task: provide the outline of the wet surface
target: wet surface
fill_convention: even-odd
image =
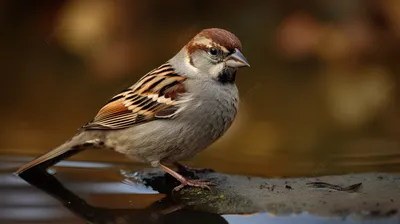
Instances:
[[[73,162],[64,162],[50,170],[49,173],[36,170],[23,174],[22,178],[12,175],[16,168],[23,163],[24,158],[19,157],[1,156],[0,190],[0,223],[122,223],[239,223],[360,223],[359,218],[348,216],[343,218],[318,216],[310,214],[306,211],[297,211],[296,214],[274,215],[262,210],[244,214],[226,214],[222,212],[206,212],[177,200],[169,195],[174,183],[171,179],[155,176],[151,182],[136,183],[139,179],[131,178],[131,183],[127,184],[126,173],[121,172],[123,165],[107,163]],[[361,223],[398,223],[400,218],[396,210],[393,214],[389,214],[385,217],[377,219],[363,219]],[[292,187],[297,188],[291,183],[287,183],[281,187],[293,192]],[[199,192],[197,197],[203,197],[208,205],[214,203]],[[144,185],[150,183],[157,191]],[[144,169],[139,167],[133,167],[139,170]],[[158,191],[165,193],[161,195]],[[236,205],[244,207],[239,203]]]

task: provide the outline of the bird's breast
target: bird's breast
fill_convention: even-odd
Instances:
[[[188,85],[189,95],[190,99],[185,106],[186,113],[183,113],[188,123],[190,123],[189,127],[192,127],[192,132],[198,136],[202,136],[205,140],[214,141],[223,135],[231,125],[235,118],[238,110],[238,92],[236,87],[234,84],[226,85],[222,85],[216,82],[201,82],[199,83],[193,83]]]

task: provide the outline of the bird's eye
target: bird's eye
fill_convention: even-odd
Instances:
[[[213,47],[212,46],[209,50],[209,54],[213,56],[216,56],[218,53],[218,49]]]

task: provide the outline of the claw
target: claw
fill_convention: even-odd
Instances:
[[[205,180],[186,180],[183,182],[178,186],[174,188],[174,191],[180,191],[183,187],[187,186],[198,187],[205,189],[211,190],[210,186],[216,185],[213,182]]]
[[[188,186],[204,188],[211,190],[212,189],[208,186],[211,185],[215,185],[213,182],[205,180],[192,179],[188,179],[176,172],[162,164],[159,165],[159,166],[168,173],[177,179],[177,180],[182,183],[178,186],[174,188],[174,191],[178,191],[182,189],[183,187]]]

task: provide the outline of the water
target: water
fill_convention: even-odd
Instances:
[[[290,223],[360,223],[360,221],[351,217],[343,219],[331,217],[322,217],[309,214],[305,211],[301,213],[283,216],[275,216],[262,211],[256,214],[229,214],[223,215],[187,210],[164,195],[142,185],[134,184],[129,185],[122,182],[124,178],[121,174],[122,164],[86,162],[63,162],[49,170],[49,174],[37,174],[25,176],[25,180],[11,174],[28,158],[12,156],[2,156],[0,166],[0,223],[21,223],[55,223],[59,224],[68,223],[117,223],[121,224],[128,223],[205,223],[209,224],[230,223],[275,223],[279,224]],[[393,218],[377,220],[363,220],[363,223],[399,223]]]

